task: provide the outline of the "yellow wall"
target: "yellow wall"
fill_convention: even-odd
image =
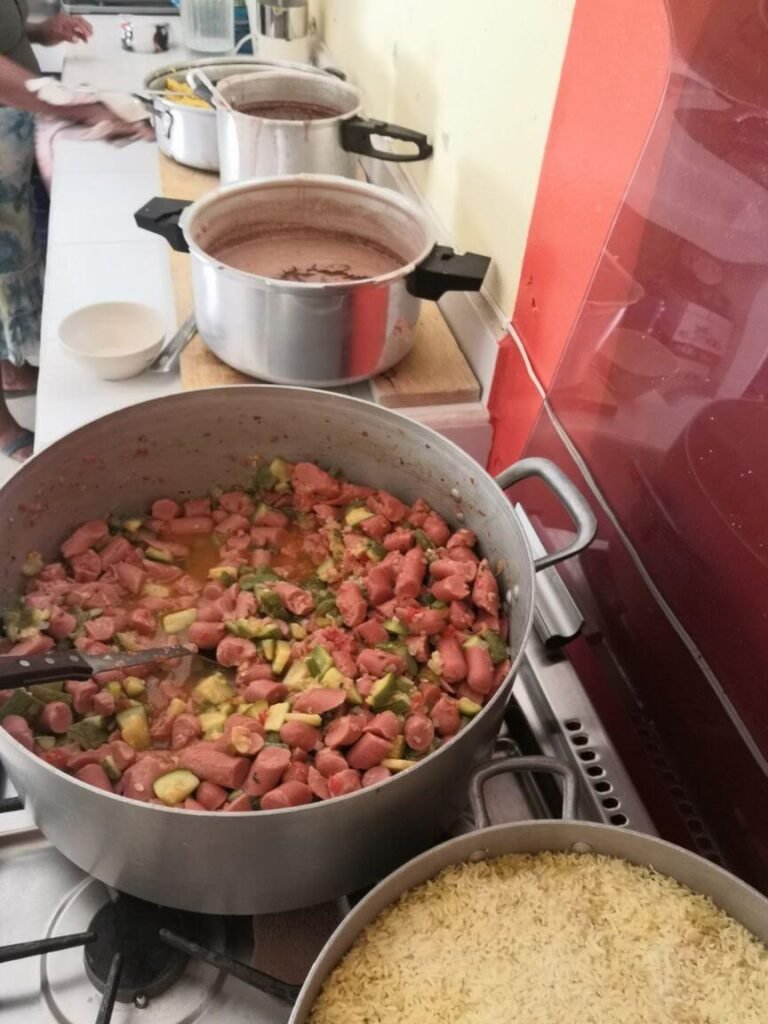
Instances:
[[[312,0],[320,34],[335,60],[365,93],[366,113],[427,132],[436,150],[431,162],[409,165],[413,179],[447,231],[452,245],[489,254],[495,260],[487,281],[488,292],[507,314],[512,313],[528,227],[575,0]]]

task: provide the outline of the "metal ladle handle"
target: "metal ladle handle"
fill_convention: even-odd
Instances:
[[[561,776],[563,781],[562,804],[562,819],[567,820],[576,818],[578,793],[577,778],[571,766],[558,759],[546,756],[523,756],[491,761],[477,768],[471,776],[469,788],[469,799],[474,819],[478,829],[486,828],[492,824],[483,792],[485,783],[493,777],[511,772],[516,774],[537,772]]]

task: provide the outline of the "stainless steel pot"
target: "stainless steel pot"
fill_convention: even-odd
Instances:
[[[218,108],[217,115],[220,178],[223,184],[250,179],[301,173],[330,174],[355,178],[359,168],[357,155],[367,155],[390,161],[407,162],[425,159],[433,153],[426,135],[411,129],[361,117],[362,92],[352,85],[329,76],[321,77],[304,72],[283,70],[256,74],[240,74],[219,82],[220,93],[234,110]],[[247,109],[255,103],[287,103],[325,108],[332,113],[316,119],[290,120],[250,113]],[[373,145],[375,136],[407,141],[414,149],[406,153],[383,150]]]
[[[182,105],[165,100],[161,95],[152,98],[153,125],[160,151],[178,163],[206,171],[218,171],[219,167],[216,115],[215,110]],[[322,77],[332,77],[328,72],[305,65],[265,60],[250,56],[209,58],[175,63],[152,71],[144,80],[144,88],[151,91],[163,90],[168,77],[184,78],[187,71],[201,68],[215,85],[225,77],[249,71],[299,70]]]
[[[575,809],[575,787],[569,768],[549,758],[531,757],[492,762],[477,771],[472,779],[471,796],[479,830],[437,846],[406,864],[371,891],[340,924],[319,955],[304,983],[288,1024],[304,1024],[326,979],[364,929],[384,910],[409,890],[426,882],[448,866],[511,853],[590,852],[618,858],[642,867],[648,866],[706,896],[768,945],[768,900],[737,877],[701,857],[671,843],[633,831],[608,825],[571,821],[534,821],[488,827],[488,816],[482,798],[482,785],[488,778],[505,772],[554,771],[565,776],[564,817],[571,817]],[[540,979],[544,997],[548,979]]]
[[[393,190],[332,176],[299,175],[238,184],[212,191],[191,205],[183,200],[154,199],[136,215],[138,225],[164,236],[177,251],[191,251],[193,291],[197,324],[205,343],[220,359],[241,372],[268,382],[324,387],[340,386],[384,372],[411,350],[421,298],[437,299],[447,290],[479,290],[489,263],[488,258],[472,254],[458,255],[450,248],[436,245],[425,217],[416,205]],[[388,274],[363,280],[323,283],[268,278],[229,267],[214,254],[228,243],[285,232],[286,228],[327,232],[330,244],[335,236],[352,237],[390,250],[401,258],[403,264]]]
[[[254,454],[279,453],[290,460],[311,459],[343,469],[350,479],[387,488],[408,502],[422,496],[453,523],[461,522],[476,532],[485,555],[500,567],[502,591],[507,593],[512,663],[508,678],[472,723],[425,761],[380,785],[341,798],[292,809],[233,814],[185,811],[131,801],[89,786],[50,767],[0,729],[0,758],[43,833],[65,856],[102,881],[143,899],[189,910],[228,914],[281,911],[321,902],[364,887],[434,841],[449,820],[460,812],[470,771],[486,755],[495,738],[532,623],[535,570],[575,554],[591,541],[596,523],[583,499],[558,469],[546,460],[523,460],[494,480],[465,453],[435,432],[374,404],[328,393],[276,387],[235,387],[189,392],[140,404],[99,419],[62,439],[27,462],[0,491],[0,516],[5,528],[0,558],[0,599],[8,600],[21,589],[21,562],[27,550],[36,549],[51,560],[64,536],[76,525],[112,509],[125,512],[145,507],[160,494],[179,497],[205,493],[215,484],[244,485],[252,478]],[[578,525],[576,539],[567,548],[534,563],[525,536],[503,489],[533,474],[552,486]]]

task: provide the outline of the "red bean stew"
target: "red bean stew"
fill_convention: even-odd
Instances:
[[[37,553],[29,553],[23,570],[29,581],[17,607],[5,611],[2,654],[40,655],[57,645],[96,654],[118,649],[133,651],[174,642],[194,644],[231,672],[190,673],[190,657],[129,671],[114,670],[85,681],[71,681],[0,692],[0,718],[7,732],[50,764],[93,786],[136,800],[195,810],[234,812],[291,807],[342,795],[376,784],[414,765],[463,728],[504,679],[510,666],[497,582],[487,562],[475,552],[476,538],[469,529],[454,530],[421,499],[409,507],[388,492],[346,482],[311,463],[292,464],[278,458],[259,466],[252,487],[179,503],[166,497],[155,501],[148,515],[86,522],[62,543],[60,560],[45,565]]]

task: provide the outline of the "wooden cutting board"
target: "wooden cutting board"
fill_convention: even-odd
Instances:
[[[411,353],[395,367],[370,382],[373,397],[382,406],[398,408],[471,402],[480,399],[480,386],[436,304],[424,301],[416,328],[416,341]],[[227,366],[210,351],[198,334],[180,357],[181,385],[186,390],[234,384],[253,384],[254,380]],[[165,197],[195,200],[218,185],[217,175],[183,167],[159,153],[162,192]],[[188,256],[171,251],[170,256],[177,319],[180,324],[194,309]]]

